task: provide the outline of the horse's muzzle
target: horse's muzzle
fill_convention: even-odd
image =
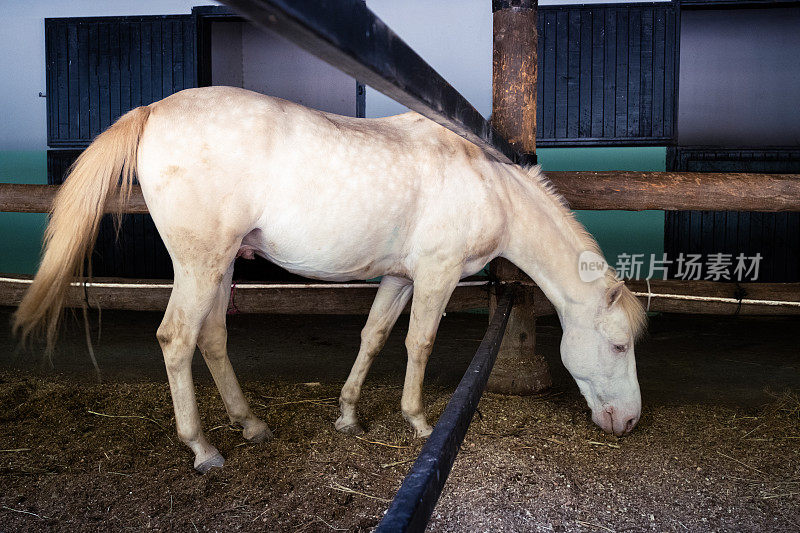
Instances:
[[[593,422],[606,432],[611,433],[619,437],[629,434],[639,421],[640,415],[640,410],[616,408],[610,404],[605,404],[601,410],[593,411],[592,416]]]

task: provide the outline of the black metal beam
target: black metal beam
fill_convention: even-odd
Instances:
[[[260,27],[278,33],[346,73],[447,128],[482,148],[499,160],[527,164],[532,162],[528,157],[515,151],[507,141],[497,134],[486,119],[452,86],[359,0],[220,0]]]
[[[480,345],[469,367],[438,421],[377,529],[376,533],[424,531],[465,436],[492,369],[501,343],[513,302],[513,292],[508,288],[500,297],[497,308]]]

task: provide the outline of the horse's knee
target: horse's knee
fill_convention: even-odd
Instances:
[[[407,338],[405,343],[408,353],[409,358],[414,362],[422,362],[426,361],[433,347],[435,336],[433,335],[427,335],[422,337]]]
[[[164,321],[159,327],[157,331],[156,336],[162,348],[167,348],[188,345],[190,341],[191,333],[187,327],[173,321]]]

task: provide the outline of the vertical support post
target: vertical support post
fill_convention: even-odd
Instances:
[[[537,48],[537,12],[538,0],[493,0],[493,103],[492,126],[522,154],[525,160],[518,163],[535,163],[536,135]],[[503,258],[497,258],[489,267],[499,281],[517,284],[516,303],[511,313],[506,331],[488,387],[490,391],[508,394],[532,394],[549,388],[552,382],[547,361],[535,352],[535,333],[536,319],[534,307],[535,292],[532,281],[519,269]],[[496,299],[493,295],[489,314],[494,312]]]

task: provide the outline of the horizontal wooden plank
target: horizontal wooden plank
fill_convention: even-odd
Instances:
[[[18,184],[14,183],[0,183],[0,212],[46,213],[50,212],[53,201],[59,189],[59,185]],[[132,186],[131,197],[123,212],[133,214],[145,214],[149,213],[139,186]],[[107,207],[106,212],[113,212],[116,201],[112,200]]]
[[[608,171],[604,172],[547,172],[547,176],[574,209],[609,210],[715,210],[776,212],[783,211],[800,211],[800,175],[789,174],[663,172]]]
[[[754,315],[800,315],[800,283],[726,283],[707,281],[661,280],[651,280],[649,290],[646,282],[642,280],[630,280],[625,283],[640,299],[647,306],[647,292],[653,293],[650,299],[650,311],[698,314],[733,314]],[[759,301],[784,302],[792,303],[785,305],[769,305],[756,303]],[[740,306],[738,290],[743,291]]]
[[[650,311],[696,314],[789,315],[800,315],[800,283],[726,283],[706,281],[651,280],[649,287],[644,280],[627,280],[626,284],[646,306],[650,292]],[[287,314],[367,314],[377,291],[377,283],[245,283],[233,285],[231,309],[241,313]],[[86,294],[92,307],[107,309],[145,311],[165,311],[173,283],[167,280],[130,280],[115,278],[96,278],[85,286],[75,284],[70,291],[67,302],[68,307],[80,307]],[[489,300],[488,285],[482,281],[462,281],[456,289],[447,307],[450,312],[487,308]],[[0,275],[0,306],[17,306],[31,282],[31,276],[13,275]],[[535,313],[540,316],[554,314],[556,310],[537,286],[534,301]],[[760,301],[786,302],[782,305],[765,304]],[[738,289],[744,290],[740,306]]]
[[[800,175],[791,174],[661,172],[612,171],[599,172],[547,172],[548,176],[573,209],[612,210],[699,210],[760,211],[769,212],[800,211]],[[49,212],[52,201],[57,191],[57,186],[0,183],[0,211],[25,212]],[[139,188],[135,186],[125,213],[148,213]]]
[[[378,283],[285,283],[281,284],[243,283],[233,285],[230,310],[240,313],[290,314],[368,314],[378,287]],[[106,309],[144,311],[165,311],[172,288],[170,280],[128,280],[116,278],[95,278],[85,286],[75,283],[68,292],[67,307],[81,307],[86,295],[91,306]],[[464,281],[458,285],[446,308],[448,312],[487,308],[489,295],[487,284],[481,281]],[[0,276],[0,306],[17,306],[31,282],[30,276]]]

